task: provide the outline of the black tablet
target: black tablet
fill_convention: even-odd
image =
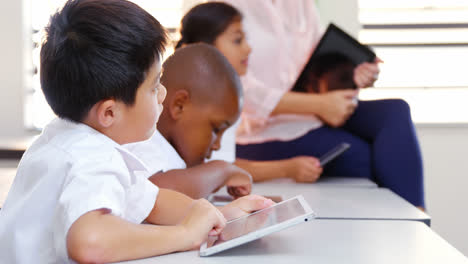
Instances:
[[[311,58],[312,61],[316,57],[322,56],[326,54],[335,53],[341,54],[347,57],[356,65],[360,64],[364,62],[372,62],[376,59],[376,54],[367,46],[360,43],[355,39],[351,36],[332,23],[328,27],[318,44]]]
[[[351,36],[335,25],[330,23],[316,47],[308,62],[304,68],[294,86],[293,91],[306,91],[305,86],[315,77],[320,78],[324,73],[336,71],[333,78],[338,79],[337,90],[342,86],[345,88],[350,88],[349,86],[353,84],[352,76],[354,67],[364,62],[371,62],[375,61],[376,55],[369,47],[360,43]]]

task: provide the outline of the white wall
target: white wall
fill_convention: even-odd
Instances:
[[[321,22],[324,28],[331,22],[332,22],[341,28],[349,34],[357,38],[361,26],[358,20],[358,5],[357,0],[320,0],[317,1],[320,14]]]
[[[468,136],[468,125],[460,125],[458,126],[418,126],[417,131],[421,146],[424,161],[425,179],[426,202],[428,213],[432,218],[432,229],[468,257],[468,229],[467,225],[468,215]]]
[[[1,124],[0,137],[22,136],[28,134],[24,129],[23,106],[23,95],[27,85],[30,74],[26,74],[26,71],[31,71],[30,55],[24,51],[32,46],[31,39],[31,34],[23,18],[23,13],[27,12],[22,0],[16,0],[12,1],[2,1],[0,11],[0,31],[1,33],[0,46],[0,120]]]

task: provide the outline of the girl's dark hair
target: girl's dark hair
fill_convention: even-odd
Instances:
[[[181,47],[184,44],[203,42],[209,44],[213,44],[217,37],[225,31],[230,24],[236,21],[240,21],[242,17],[241,13],[235,8],[229,4],[218,2],[210,2],[197,5],[186,13],[181,22],[181,38],[177,44],[176,49]]]

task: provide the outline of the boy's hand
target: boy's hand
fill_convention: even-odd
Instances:
[[[236,199],[243,196],[248,195],[251,193],[252,180],[252,176],[246,171],[236,166],[234,171],[226,182],[225,184],[227,189],[227,192]]]
[[[222,230],[226,224],[226,220],[222,213],[215,207],[205,199],[200,199],[194,201],[192,205],[189,209],[187,216],[183,219],[180,225],[184,227],[187,234],[187,246],[184,250],[190,250],[199,248],[202,243],[205,242],[209,235],[212,236],[219,235]]]
[[[303,182],[312,183],[318,180],[323,169],[320,165],[320,161],[315,157],[303,156],[299,156],[286,160],[287,165],[286,165],[288,177],[293,178],[297,182]]]
[[[228,221],[248,214],[271,206],[276,203],[270,199],[257,195],[249,195],[240,198],[220,208],[220,210],[224,216]]]

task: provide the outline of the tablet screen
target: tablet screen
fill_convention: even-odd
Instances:
[[[207,248],[219,245],[241,236],[245,235],[251,232],[267,228],[269,227],[306,214],[306,212],[299,199],[291,199],[260,211],[228,222],[220,235],[216,237],[210,237],[207,242]]]

